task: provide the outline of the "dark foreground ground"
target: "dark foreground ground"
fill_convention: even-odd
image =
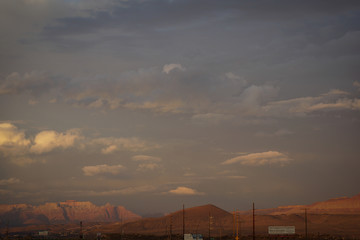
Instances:
[[[150,235],[130,234],[105,234],[100,236],[92,235],[84,236],[82,237],[78,235],[68,236],[58,236],[54,235],[46,236],[37,236],[30,233],[19,233],[15,235],[4,235],[0,236],[1,240],[15,239],[32,240],[66,240],[64,239],[73,240],[124,240],[183,240],[182,235],[172,235],[171,238],[167,235],[161,236]],[[261,235],[257,235],[254,240],[360,240],[360,236],[339,236],[323,234],[311,234],[307,237],[300,235],[279,236]],[[205,236],[203,240],[232,240],[236,239],[232,236],[222,236],[209,239],[209,238]],[[247,236],[241,236],[238,240],[253,240],[252,234]]]

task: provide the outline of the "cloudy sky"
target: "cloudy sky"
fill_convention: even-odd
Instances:
[[[103,0],[2,0],[0,7],[0,203],[22,203],[41,204],[45,202],[66,200],[91,201],[96,204],[119,204],[139,214],[162,213],[181,209],[183,203],[188,207],[212,203],[226,210],[250,209],[253,201],[259,209],[290,204],[306,204],[331,198],[358,195],[360,178],[360,2],[356,1],[218,0]]]

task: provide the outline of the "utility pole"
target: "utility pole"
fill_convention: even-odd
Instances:
[[[212,220],[213,216],[212,218],[210,211],[209,213],[209,229],[208,230],[209,240],[211,240],[211,228]]]
[[[7,240],[9,237],[9,219],[7,222],[6,228],[5,239]]]
[[[237,208],[236,211],[233,212],[233,237],[235,240],[239,240],[241,236],[241,226],[240,213]]]
[[[183,203],[183,238],[185,234],[185,208]]]
[[[253,201],[253,240],[255,240],[255,206]]]
[[[82,221],[80,221],[80,231],[79,238],[82,239],[83,239],[83,234],[82,227],[83,229]]]
[[[242,231],[241,230],[241,224],[240,213],[240,211],[238,216],[239,218],[239,240],[241,240]]]
[[[307,210],[305,207],[305,240],[309,239],[308,238],[308,234],[307,223]]]
[[[198,223],[196,229],[196,240],[198,240],[198,230],[200,223]]]
[[[235,213],[236,221],[236,235],[235,240],[239,240],[239,222],[238,215],[238,211],[237,209]]]
[[[170,240],[172,240],[172,215],[170,215]]]
[[[236,220],[236,212],[234,209],[233,214],[233,236],[234,240],[236,236],[235,232]]]

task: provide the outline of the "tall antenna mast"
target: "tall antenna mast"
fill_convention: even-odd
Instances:
[[[307,210],[305,207],[305,239],[307,240],[308,239],[308,235],[307,222]]]

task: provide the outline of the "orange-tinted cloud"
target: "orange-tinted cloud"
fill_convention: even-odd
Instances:
[[[248,154],[235,157],[227,160],[222,163],[223,165],[227,165],[237,163],[239,163],[243,165],[252,166],[253,166],[273,165],[274,164],[283,165],[287,163],[293,159],[290,158],[285,154],[275,151],[266,151],[268,152],[254,153]]]
[[[169,191],[168,193],[178,195],[204,195],[204,193],[200,192],[197,191],[197,190],[190,188],[181,186]]]

